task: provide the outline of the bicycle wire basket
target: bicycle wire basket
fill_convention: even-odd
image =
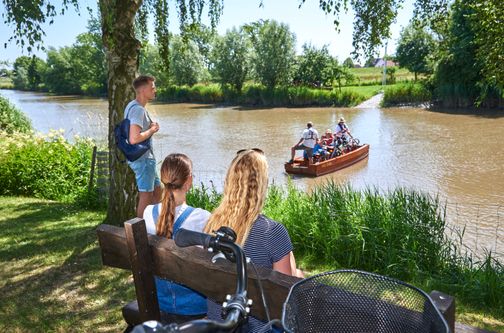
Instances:
[[[423,291],[401,281],[371,273],[355,270],[339,270],[331,272],[322,273],[303,280],[293,285],[284,304],[282,322],[285,330],[290,333],[338,332],[351,333],[362,332],[405,333],[409,332],[422,333],[446,333],[450,332],[448,325],[430,297]]]

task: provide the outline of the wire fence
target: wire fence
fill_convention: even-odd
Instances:
[[[464,247],[474,255],[479,256],[487,252],[492,252],[493,256],[504,259],[504,207],[500,205],[466,204],[448,202],[446,205],[446,212],[447,232],[448,236],[459,241]]]

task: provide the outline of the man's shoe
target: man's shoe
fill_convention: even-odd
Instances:
[[[291,159],[286,163],[288,164],[292,164],[295,162],[293,161],[295,160]]]

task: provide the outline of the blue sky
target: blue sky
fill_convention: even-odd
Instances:
[[[260,0],[224,0],[224,11],[217,29],[219,34],[223,34],[227,29],[261,19],[274,19],[280,22],[287,23],[296,36],[296,44],[298,53],[300,53],[302,45],[309,42],[318,47],[328,44],[330,53],[342,61],[349,56],[352,50],[352,26],[354,17],[351,11],[340,15],[341,24],[339,33],[335,31],[333,23],[333,16],[324,14],[318,7],[319,0],[306,0],[302,7],[298,10],[299,0],[263,0],[264,7],[259,8]],[[45,26],[46,35],[44,39],[44,45],[58,47],[72,44],[78,34],[86,31],[86,24],[89,17],[86,7],[96,8],[96,1],[86,0],[79,0],[80,16],[71,9],[66,15],[56,17],[54,24]],[[400,11],[396,22],[392,27],[392,37],[389,41],[387,53],[392,55],[395,51],[395,45],[401,29],[406,25],[412,16],[413,7],[412,0],[406,0],[404,6]],[[3,45],[11,34],[11,28],[2,23],[0,30],[0,60],[8,60],[12,62],[19,56],[27,53],[11,42],[5,50]],[[170,29],[174,32],[178,32],[178,22],[175,8],[172,5],[170,13]],[[45,59],[45,54],[40,50],[37,55]],[[0,9],[0,14],[4,10],[3,5]],[[379,52],[383,54],[383,47]]]

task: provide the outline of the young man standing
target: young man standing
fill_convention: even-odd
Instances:
[[[129,143],[136,144],[149,139],[159,130],[159,124],[152,121],[145,107],[147,103],[155,98],[156,94],[155,77],[142,75],[133,80],[133,86],[137,97],[127,105],[124,112],[124,117],[130,120]],[[138,159],[132,162],[128,161],[128,164],[135,174],[139,195],[139,199],[136,212],[138,217],[143,217],[143,213],[146,206],[160,202],[161,196],[160,178],[156,169],[156,164],[151,141],[151,148]]]
[[[291,158],[288,163],[290,164],[293,163],[296,150],[303,150],[307,153],[309,162],[310,164],[313,159],[312,157],[313,153],[313,149],[316,143],[319,138],[318,132],[313,127],[313,123],[308,121],[307,127],[303,132],[301,137],[298,143],[291,148]]]

